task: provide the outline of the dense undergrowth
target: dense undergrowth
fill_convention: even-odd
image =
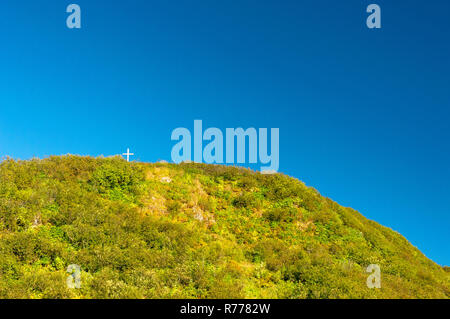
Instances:
[[[340,206],[299,181],[281,174],[264,175],[244,169],[200,164],[129,163],[119,158],[99,158],[65,156],[23,161],[4,160],[0,165],[0,298],[449,298],[449,268],[439,266],[427,258],[398,233],[365,218],[354,210]],[[369,289],[366,285],[367,274],[364,269],[370,264],[380,264],[382,289]],[[69,289],[66,284],[67,268],[72,263],[82,268],[80,289]]]

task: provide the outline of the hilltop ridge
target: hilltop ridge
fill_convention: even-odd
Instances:
[[[74,156],[53,156],[43,160],[16,161],[8,159],[0,163],[0,298],[448,298],[450,294],[450,274],[447,267],[442,267],[427,258],[401,235],[368,219],[353,209],[343,207],[296,179],[281,174],[265,175],[250,170],[235,167],[192,163],[175,164],[127,162],[120,158],[97,158]],[[381,289],[368,289],[366,267],[377,263],[381,269]],[[80,265],[81,271],[81,289],[69,289],[66,284],[68,265]]]

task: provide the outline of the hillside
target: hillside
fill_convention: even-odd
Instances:
[[[0,298],[448,298],[450,294],[450,272],[427,258],[401,235],[366,218],[354,210],[341,206],[299,181],[281,174],[264,175],[244,169],[201,164],[129,163],[119,158],[99,158],[64,156],[39,160],[21,161],[5,160],[0,165]],[[382,289],[367,289],[365,268],[370,264],[380,264]],[[72,263],[82,268],[80,289],[69,289],[66,284],[67,268]]]

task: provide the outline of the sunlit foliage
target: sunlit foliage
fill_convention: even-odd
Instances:
[[[448,267],[441,267],[428,259],[399,234],[365,218],[354,210],[340,206],[297,180],[280,174],[264,175],[246,169],[200,164],[128,163],[120,158],[99,158],[64,156],[26,161],[4,160],[0,165],[0,298],[446,298],[450,296]],[[369,289],[366,285],[366,267],[370,264],[380,264],[382,275],[382,289]],[[66,284],[67,268],[72,263],[82,268],[80,289],[69,289]]]

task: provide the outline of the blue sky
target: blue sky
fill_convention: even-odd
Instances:
[[[22,159],[59,154],[111,155],[121,153],[130,147],[141,161],[170,160],[172,130],[178,127],[193,129],[193,120],[202,119],[204,127],[233,127],[280,128],[280,171],[298,178],[344,206],[351,206],[370,218],[401,233],[430,258],[441,264],[450,265],[449,235],[450,223],[450,149],[449,145],[450,85],[450,2],[442,0],[418,1],[349,0],[345,1],[247,1],[151,0],[105,1],[2,0],[0,6],[0,154]],[[382,11],[382,30],[370,30],[365,26],[366,6],[378,2]],[[66,6],[71,3],[80,4],[82,11],[82,30],[69,30],[66,26]]]

